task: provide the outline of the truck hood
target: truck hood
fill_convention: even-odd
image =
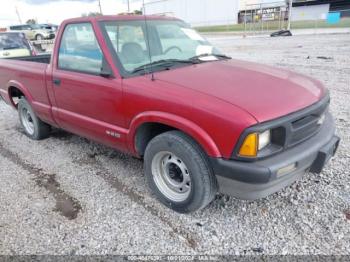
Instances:
[[[264,65],[236,60],[222,61],[209,62],[162,72],[156,74],[156,79],[185,87],[220,99],[239,107],[244,110],[249,112],[259,122],[263,122],[280,117],[307,107],[321,99],[325,91],[321,83],[308,77],[293,72]]]

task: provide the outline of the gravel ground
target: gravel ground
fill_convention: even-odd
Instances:
[[[210,37],[211,41],[232,57],[268,64],[301,72],[319,79],[330,89],[332,100],[331,108],[336,120],[338,135],[343,139],[337,155],[327,166],[321,175],[309,174],[290,187],[265,199],[257,201],[243,201],[220,195],[208,208],[190,215],[177,214],[159,204],[148,191],[142,171],[141,161],[99,145],[80,137],[61,131],[56,131],[51,138],[38,142],[31,141],[23,135],[16,112],[0,101],[0,254],[167,254],[350,254],[350,135],[350,35],[312,35],[284,38],[264,38]]]

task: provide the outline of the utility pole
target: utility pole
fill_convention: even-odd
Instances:
[[[100,14],[103,15],[102,11],[101,0],[98,0],[99,10],[100,10]]]
[[[289,5],[288,12],[289,10],[288,21],[288,25],[287,30],[290,30],[291,26],[292,10],[292,8],[293,0],[289,0]]]
[[[17,6],[15,8],[18,19],[20,23],[21,24],[22,24],[22,20],[19,13]]]
[[[244,37],[246,37],[247,23],[247,6],[245,1],[244,5],[245,3],[244,18]]]
[[[130,12],[130,0],[127,0],[128,12],[129,14]]]

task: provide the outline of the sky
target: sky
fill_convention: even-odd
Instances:
[[[81,16],[84,13],[95,12],[99,11],[98,0],[10,0],[0,0],[0,27],[4,27],[15,24],[21,24],[16,13],[16,6],[23,24],[29,19],[36,19],[38,23],[49,23],[60,24],[65,19]],[[108,15],[116,14],[127,11],[127,0],[100,0],[102,8],[103,14]],[[130,0],[130,10],[140,10],[142,5],[142,0]]]

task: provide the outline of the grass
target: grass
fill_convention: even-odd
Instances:
[[[345,28],[350,27],[350,18],[344,18],[337,24],[328,24],[326,20],[303,21],[297,21],[291,23],[291,29],[296,29],[319,28]],[[211,26],[195,27],[200,32],[232,32],[245,31],[245,24],[232,24],[230,25],[223,25]],[[261,31],[262,28],[264,32],[265,31],[273,31],[278,30],[281,28],[278,21],[270,21],[268,22],[264,22],[262,26],[260,23],[251,24],[247,23],[246,28],[247,31]],[[287,22],[282,23],[282,28],[287,28]]]

